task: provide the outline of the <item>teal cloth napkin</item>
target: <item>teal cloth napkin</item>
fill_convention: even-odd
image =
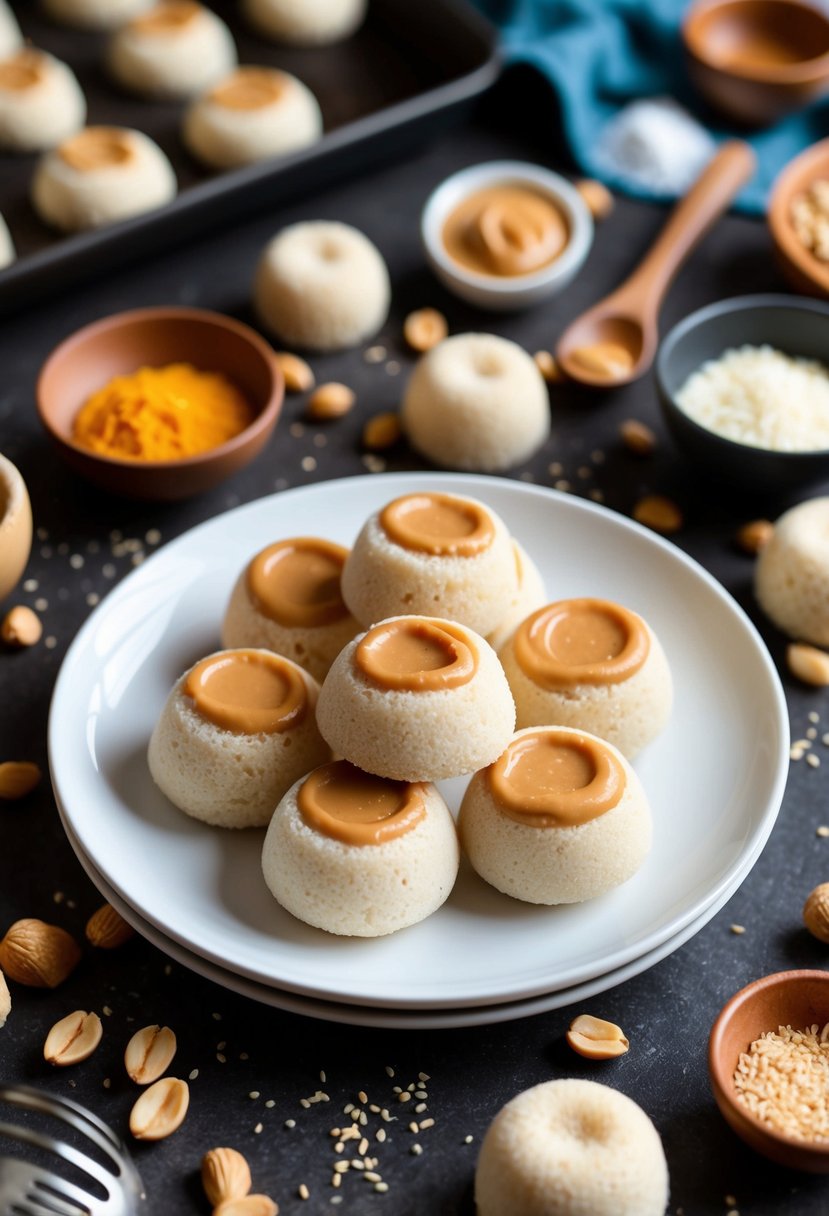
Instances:
[[[760,131],[748,133],[727,127],[694,92],[684,67],[679,25],[689,0],[475,0],[479,8],[500,28],[505,62],[529,64],[541,72],[558,94],[566,139],[573,156],[582,171],[636,196],[663,199],[673,197],[664,191],[651,191],[611,172],[596,152],[599,133],[621,108],[634,99],[670,95],[686,108],[718,139],[734,134],[748,139],[757,154],[758,172],[738,198],[740,210],[762,214],[771,184],[786,162],[810,144],[829,134],[829,100],[821,101]]]

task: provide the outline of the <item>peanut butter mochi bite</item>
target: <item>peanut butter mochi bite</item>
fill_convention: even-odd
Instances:
[[[486,635],[488,643],[498,652],[520,623],[528,616],[547,602],[548,597],[540,571],[521,545],[513,538],[512,543],[516,576],[516,585],[508,610],[496,629]]]
[[[317,720],[321,734],[333,751],[369,773],[404,781],[429,781],[465,774],[492,762],[507,744],[514,728],[515,713],[511,695],[497,656],[485,640],[456,622],[415,616],[402,616],[383,621],[348,644],[336,659],[322,687],[317,708]]]
[[[236,46],[228,27],[214,12],[194,0],[160,0],[150,10],[135,17],[117,31],[110,43],[107,59],[110,73],[125,88],[149,97],[174,99],[187,98],[200,93],[230,72],[237,62]]]
[[[86,99],[74,74],[68,66],[48,53],[27,46],[13,51],[7,57],[0,57],[0,150],[25,153],[51,148],[83,126],[86,116]]]
[[[343,571],[342,594],[353,615],[365,626],[401,613],[439,617],[455,621],[483,635],[498,627],[509,610],[516,591],[517,578],[516,561],[508,531],[499,517],[483,504],[473,499],[444,493],[423,492],[397,498],[369,518],[359,534]]]
[[[788,510],[777,521],[771,538],[759,553],[755,574],[755,589],[760,606],[777,627],[792,638],[823,647],[829,646],[829,496],[810,499]]]
[[[182,811],[207,823],[230,828],[265,826],[282,796],[297,778],[330,758],[330,752],[319,733],[314,714],[319,687],[310,675],[292,661],[264,650],[240,649],[217,652],[200,661],[180,678],[170,694],[150,740],[148,758],[151,775],[164,794]]]
[[[334,934],[363,937],[382,936],[423,920],[444,903],[454,884],[459,866],[459,847],[452,815],[434,785],[391,780],[365,773],[343,760],[324,765],[297,782],[279,803],[266,834],[262,857],[264,880],[277,901],[294,917]]]
[[[348,552],[346,548],[318,538],[301,537],[283,540],[270,545],[255,556],[240,576],[233,590],[222,628],[222,644],[228,648],[241,647],[266,648],[294,660],[321,683],[337,654],[359,631],[359,625],[346,607],[340,591],[340,580]]]
[[[562,728],[530,728],[517,732],[505,751],[492,765],[474,775],[463,798],[459,820],[460,839],[474,869],[487,882],[509,896],[531,903],[550,905],[579,902],[599,896],[628,880],[640,867],[650,850],[652,834],[651,815],[646,795],[633,769],[615,747],[586,732]]]
[[[630,759],[665,728],[672,706],[672,681],[666,656],[655,634],[639,615],[613,602],[594,598],[577,598],[548,604],[527,618],[498,653],[515,699],[518,727],[553,725],[569,726],[596,734],[614,745]]]

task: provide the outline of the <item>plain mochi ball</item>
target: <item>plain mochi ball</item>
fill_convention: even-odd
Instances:
[[[374,244],[360,231],[342,222],[314,221],[290,225],[271,240],[261,256],[254,285],[254,304],[263,324],[288,345],[323,351],[348,349],[375,335],[387,318],[391,295],[390,282],[385,262]]]
[[[802,503],[784,513],[776,523],[772,537],[759,553],[755,575],[755,590],[760,606],[777,627],[792,638],[821,646],[829,646],[829,497],[818,497]]]
[[[462,334],[445,339],[420,359],[407,385],[402,406],[402,421],[410,443],[422,454],[439,466],[468,470],[491,471],[507,469],[531,456],[546,440],[550,427],[548,396],[545,382],[533,359],[515,343],[492,334]]]
[[[318,46],[333,43],[350,35],[363,22],[368,0],[281,0],[243,0],[242,9],[248,21],[262,33],[278,41],[297,46]]]
[[[563,1079],[545,1082],[518,1095],[503,1107],[490,1125],[482,1144],[475,1175],[476,1216],[664,1216],[669,1194],[668,1168],[658,1132],[645,1112],[627,1096],[593,1081]]]

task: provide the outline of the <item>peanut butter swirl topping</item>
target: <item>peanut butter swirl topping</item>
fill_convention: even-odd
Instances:
[[[200,716],[222,729],[238,734],[280,733],[294,728],[301,722],[309,706],[309,690],[298,668],[282,657],[266,652],[242,649],[220,652],[203,660],[194,667],[186,679],[183,690]]]
[[[426,811],[422,784],[391,780],[365,773],[346,761],[334,761],[315,770],[308,776],[298,790],[297,801],[300,812],[308,826],[324,835],[351,845],[363,846],[384,844],[410,831],[424,818]]]
[[[548,196],[525,185],[502,184],[477,191],[460,202],[446,219],[442,234],[443,243],[450,256],[462,266],[477,273],[507,277],[525,275],[546,267],[559,256],[569,240],[569,229],[564,215]]]
[[[202,6],[194,0],[162,0],[147,12],[136,17],[129,23],[131,28],[139,32],[153,35],[160,34],[174,33],[192,22],[202,12]]]
[[[380,524],[390,540],[404,548],[434,556],[474,556],[488,549],[495,536],[495,528],[491,516],[483,505],[471,500],[440,493],[422,493],[403,496],[389,503],[380,514]]]
[[[348,549],[319,538],[301,537],[277,542],[256,555],[247,568],[247,588],[256,608],[265,616],[288,628],[314,628],[333,623],[349,615],[340,591],[340,580]]]
[[[63,142],[58,149],[58,154],[72,168],[80,172],[90,172],[101,169],[123,166],[133,159],[134,151],[129,133],[118,128],[91,125]]]
[[[650,650],[650,638],[644,622],[630,610],[609,601],[590,598],[580,598],[556,602],[540,609],[523,622],[516,632],[513,644],[517,662],[527,677],[543,687],[554,688],[624,682],[643,666]]]
[[[626,778],[622,763],[604,742],[594,737],[553,728],[545,728],[530,734],[523,734],[513,740],[488,772],[491,793],[505,814],[519,823],[538,828],[573,827],[597,818],[617,805],[624,793]]]
[[[355,661],[357,668],[375,684],[386,689],[417,692],[440,691],[461,686],[469,682],[477,670],[478,656],[471,638],[459,625],[442,620],[417,617],[400,617],[379,624],[367,632],[356,648]]]
[[[282,73],[274,69],[251,67],[240,67],[222,82],[214,87],[209,94],[210,100],[227,109],[244,111],[264,108],[280,100],[285,93],[286,79]]]
[[[45,75],[45,59],[40,53],[31,49],[25,48],[0,61],[0,90],[15,92],[23,92],[39,84]]]

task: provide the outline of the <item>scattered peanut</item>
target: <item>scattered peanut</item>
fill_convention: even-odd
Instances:
[[[609,1059],[625,1053],[629,1050],[629,1042],[619,1026],[604,1020],[587,1015],[580,1015],[572,1021],[566,1037],[570,1047],[585,1058],[594,1059]]]
[[[412,349],[419,353],[423,353],[431,349],[447,337],[448,329],[448,324],[443,314],[432,308],[424,308],[410,313],[405,319],[403,331],[405,340]]]
[[[635,419],[627,419],[620,425],[619,432],[622,442],[626,449],[635,455],[642,457],[651,456],[657,445],[656,436],[652,429],[642,422]]]
[[[666,497],[654,494],[646,496],[639,500],[634,507],[633,512],[634,519],[653,530],[663,534],[671,534],[682,528],[683,520],[682,512],[676,503]]]
[[[136,1084],[147,1085],[155,1081],[164,1074],[175,1056],[177,1048],[177,1041],[174,1032],[170,1028],[152,1025],[143,1028],[134,1034],[127,1045],[124,1056],[124,1061],[127,1073]]]
[[[566,376],[553,356],[549,351],[543,350],[538,350],[533,356],[534,361],[545,381],[549,383],[562,383],[566,380]]]
[[[295,355],[285,352],[276,352],[275,359],[284,379],[286,392],[291,393],[299,393],[311,390],[315,383],[315,376],[309,365],[302,359]]]
[[[279,1207],[270,1197],[260,1194],[250,1194],[241,1198],[227,1200],[214,1208],[213,1216],[278,1216]]]
[[[375,415],[366,422],[362,434],[362,445],[369,450],[384,450],[392,446],[399,441],[402,435],[402,427],[398,413],[388,411]]]
[[[0,799],[11,800],[17,800],[32,792],[40,782],[41,774],[39,767],[32,762],[20,761],[7,761],[0,764]]]
[[[77,1011],[68,1015],[56,1023],[50,1030],[45,1042],[43,1052],[45,1061],[57,1066],[69,1066],[80,1062],[90,1057],[100,1043],[102,1036],[102,1026],[100,1018],[93,1012]]]
[[[185,1081],[169,1077],[158,1081],[143,1092],[134,1104],[129,1117],[129,1130],[135,1138],[141,1140],[156,1141],[167,1137],[176,1131],[185,1118],[189,1103],[189,1087]]]
[[[0,970],[0,1029],[4,1026],[9,1014],[11,1011],[11,998],[4,974]]]
[[[608,217],[615,205],[613,196],[608,188],[601,182],[591,179],[583,179],[575,182],[575,187],[595,220],[600,221]]]
[[[356,398],[354,392],[346,385],[335,382],[329,382],[319,386],[312,394],[308,401],[306,413],[309,418],[316,421],[325,421],[335,419],[343,416],[351,410],[355,403]]]
[[[792,643],[787,648],[786,654],[789,670],[795,677],[808,684],[818,687],[829,685],[829,654],[815,647],[798,643]]]
[[[736,533],[735,539],[738,546],[741,550],[750,555],[756,555],[766,545],[773,535],[774,527],[773,522],[763,519],[757,519],[749,522],[741,526]]]
[[[214,1207],[226,1201],[243,1198],[250,1192],[252,1181],[249,1166],[244,1156],[235,1149],[220,1147],[208,1151],[203,1158],[201,1169],[201,1180],[207,1199]]]
[[[829,944],[829,883],[823,883],[816,887],[809,895],[803,909],[803,920],[806,927],[812,935],[822,942]]]
[[[0,627],[0,637],[7,645],[18,648],[23,648],[35,645],[42,635],[42,624],[36,613],[26,605],[18,605],[11,608],[5,616]]]
[[[105,903],[94,913],[87,923],[85,931],[86,937],[92,946],[102,949],[113,949],[118,947],[134,936],[135,931],[111,905]]]
[[[0,967],[12,981],[33,987],[54,988],[64,981],[74,969],[81,957],[81,950],[73,938],[63,929],[36,919],[21,919],[13,924],[0,942]]]

